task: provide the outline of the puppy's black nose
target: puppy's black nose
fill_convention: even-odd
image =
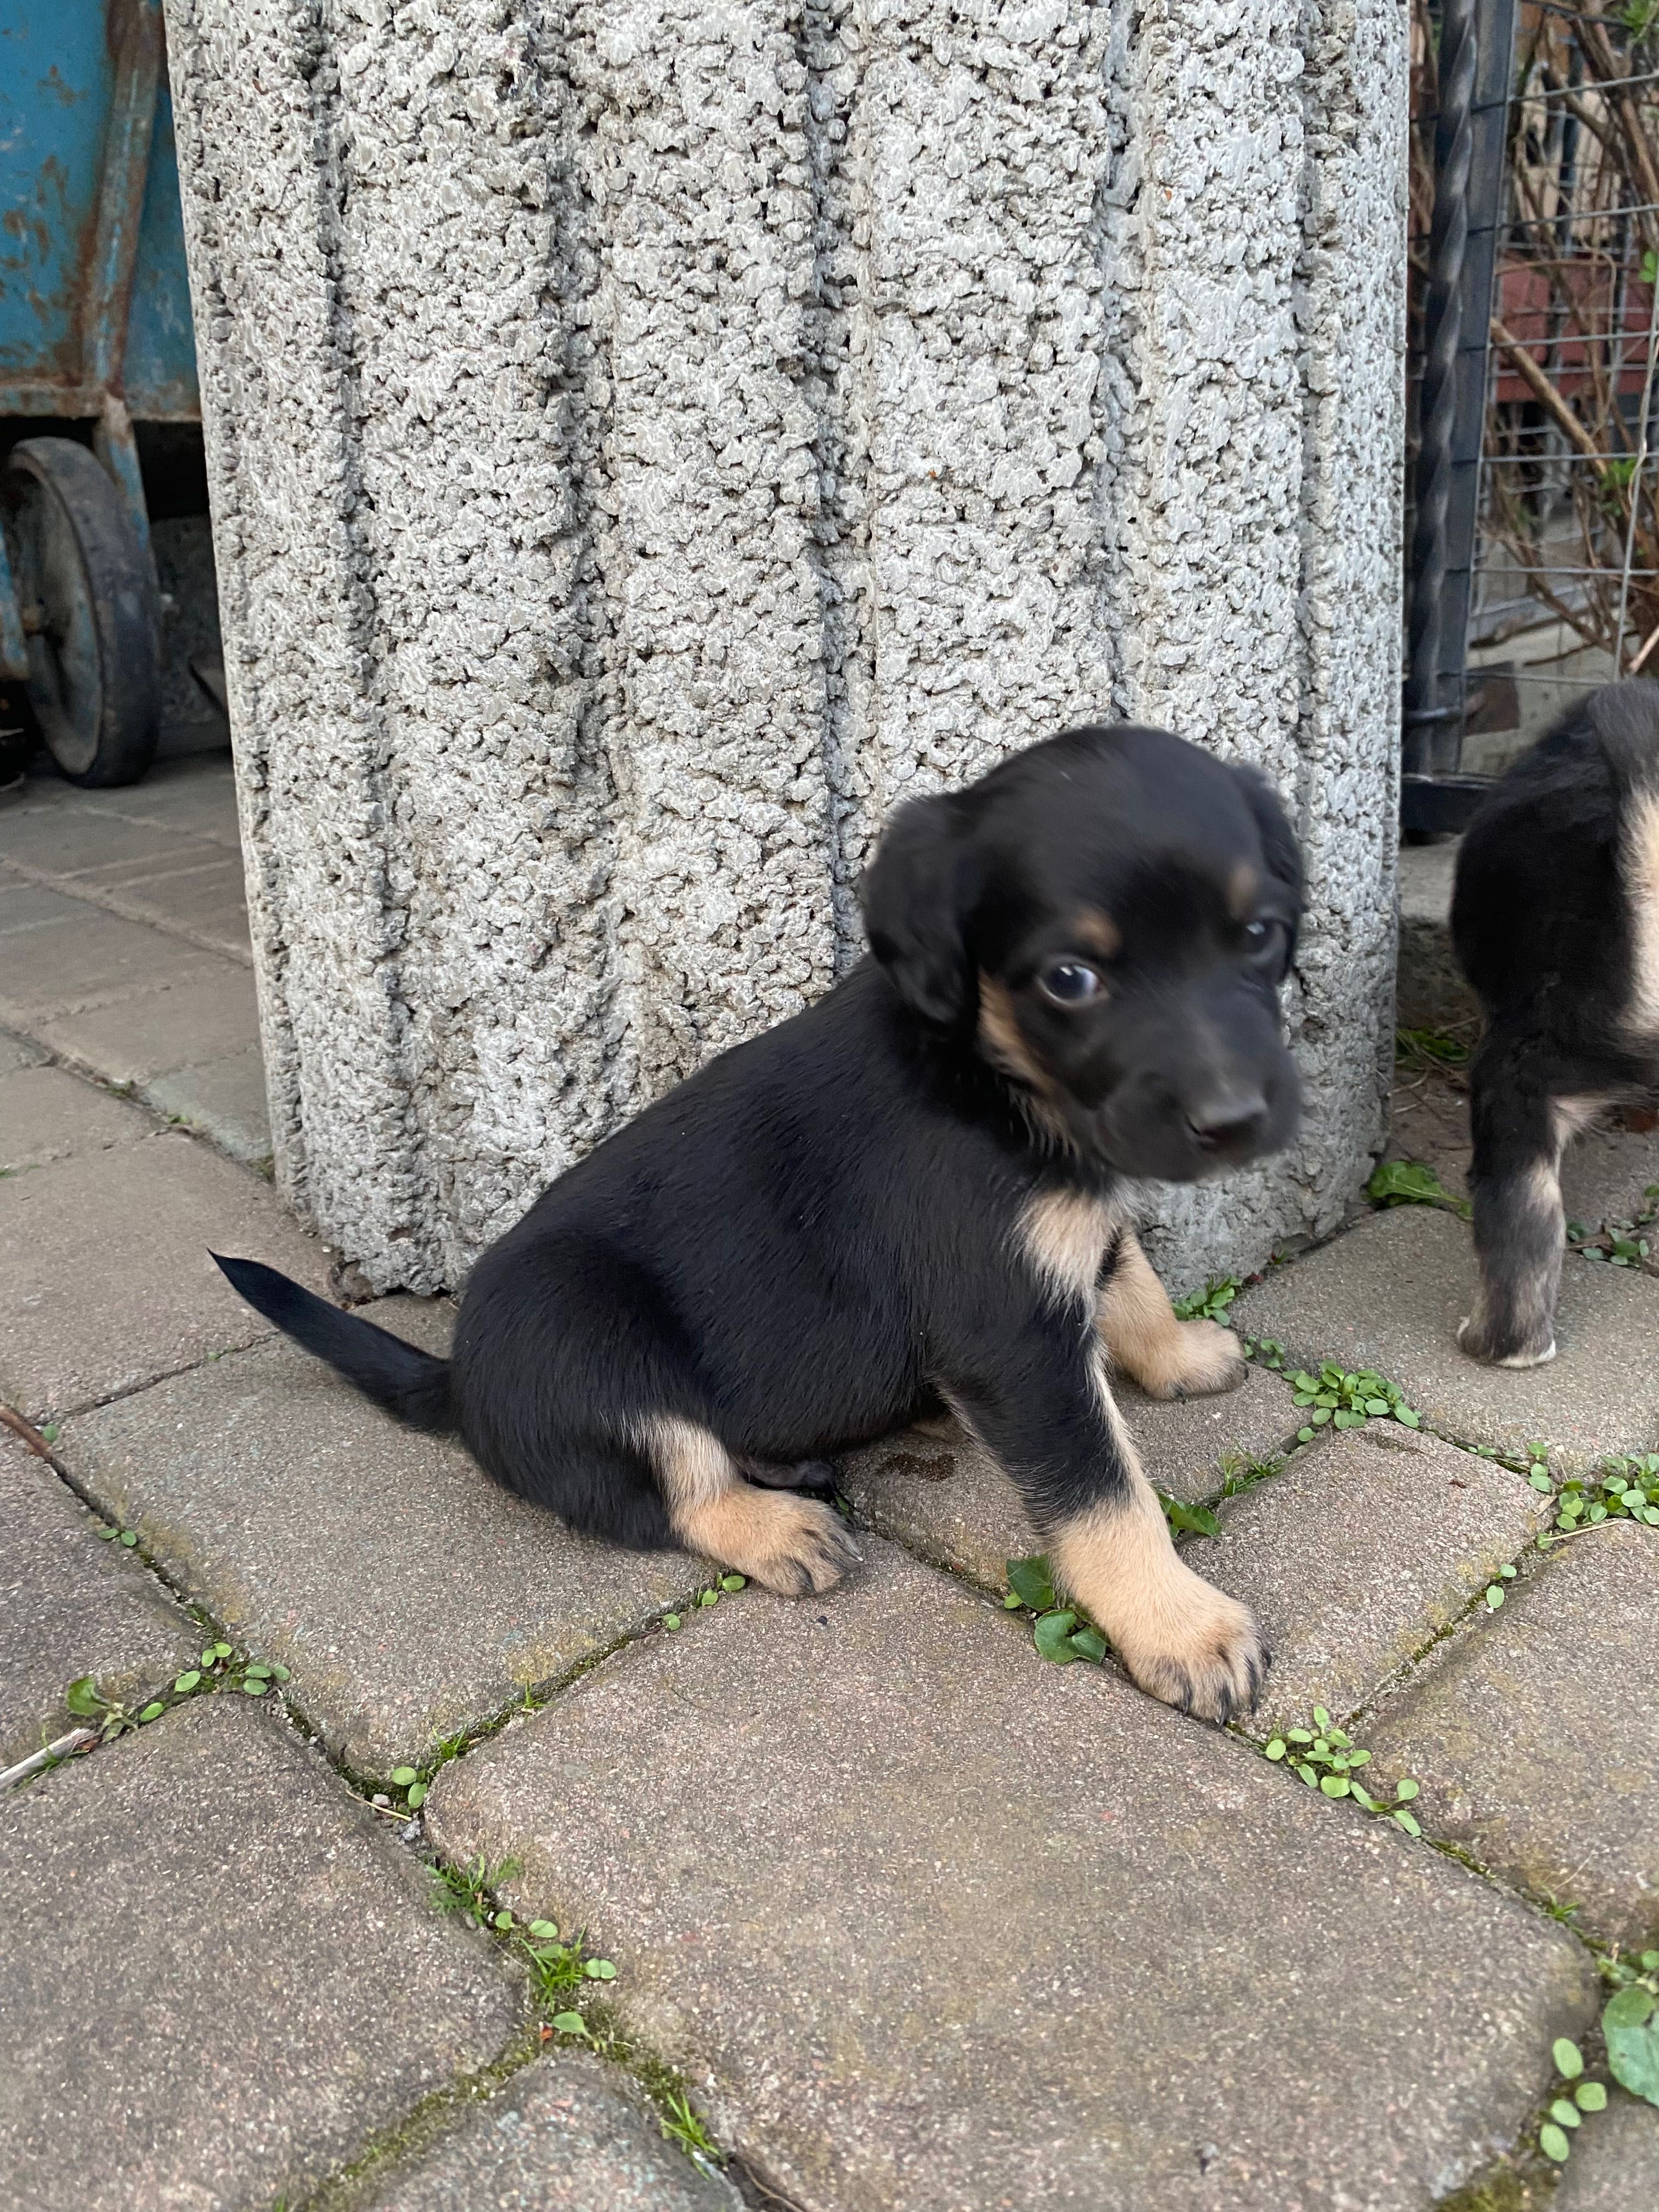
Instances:
[[[1267,1115],[1267,1103],[1261,1092],[1253,1091],[1220,1095],[1188,1110],[1187,1127],[1194,1143],[1202,1151],[1214,1152],[1246,1149],[1258,1136]]]

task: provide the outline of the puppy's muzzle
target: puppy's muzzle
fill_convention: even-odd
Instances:
[[[1188,1138],[1200,1152],[1219,1160],[1248,1158],[1258,1149],[1265,1135],[1269,1117],[1268,1103],[1264,1091],[1241,1087],[1220,1091],[1188,1106],[1184,1118]]]

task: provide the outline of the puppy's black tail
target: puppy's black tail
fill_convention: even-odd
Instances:
[[[453,1426],[449,1362],[430,1355],[360,1317],[335,1308],[274,1269],[259,1262],[210,1255],[238,1293],[260,1314],[307,1350],[325,1361],[369,1399],[406,1425],[422,1431],[442,1431]]]

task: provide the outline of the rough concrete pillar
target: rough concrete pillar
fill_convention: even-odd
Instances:
[[[1152,0],[1138,9],[1070,0],[170,0],[169,38],[265,1038],[283,1189],[381,1285],[451,1284],[550,1177],[706,1055],[806,1003],[858,953],[853,883],[881,817],[903,794],[962,780],[1073,720],[1136,714],[1267,767],[1300,822],[1315,903],[1288,1009],[1310,1097],[1304,1137],[1286,1160],[1164,1207],[1165,1271],[1188,1282],[1334,1225],[1367,1169],[1391,1016],[1406,60],[1400,0]]]

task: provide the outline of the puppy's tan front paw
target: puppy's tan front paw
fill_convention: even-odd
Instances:
[[[1180,1577],[1170,1579],[1154,1603],[1137,1608],[1107,1631],[1131,1679],[1146,1692],[1198,1717],[1221,1724],[1255,1707],[1271,1658],[1258,1623],[1249,1609],[1179,1564]]]
[[[1206,1319],[1177,1323],[1167,1343],[1135,1378],[1148,1395],[1159,1400],[1225,1392],[1237,1388],[1244,1378],[1247,1364],[1237,1338],[1226,1328]]]
[[[1270,1659],[1260,1627],[1248,1608],[1195,1574],[1175,1552],[1161,1510],[1144,1480],[1137,1493],[1116,1505],[1098,1505],[1054,1533],[1048,1553],[1056,1583],[1076,1597],[1108,1638],[1133,1681],[1146,1693],[1201,1718],[1220,1723],[1255,1707]]]

